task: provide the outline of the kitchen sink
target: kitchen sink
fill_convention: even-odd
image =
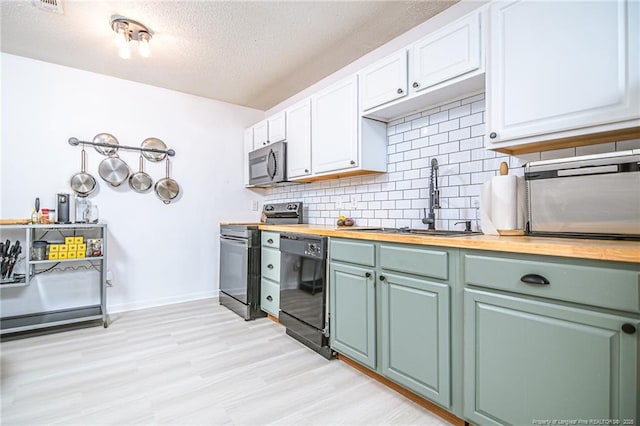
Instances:
[[[382,227],[376,228],[368,228],[364,227],[351,229],[342,227],[338,229],[353,232],[368,232],[375,233],[398,234],[434,236],[453,237],[458,236],[481,235],[481,232],[466,231],[458,230],[434,230],[415,228],[386,228]]]

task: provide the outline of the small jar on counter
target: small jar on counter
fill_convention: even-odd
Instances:
[[[49,224],[49,209],[45,208],[43,208],[41,209],[40,222],[42,224]]]

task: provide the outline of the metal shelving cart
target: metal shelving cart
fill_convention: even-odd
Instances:
[[[23,231],[25,258],[26,265],[24,275],[14,276],[12,280],[0,280],[0,299],[5,292],[17,292],[20,288],[29,286],[37,275],[62,267],[66,269],[75,269],[74,265],[81,265],[88,269],[93,269],[99,273],[100,303],[86,306],[80,306],[58,310],[47,310],[42,312],[0,317],[0,334],[28,331],[42,328],[65,325],[76,323],[101,320],[104,327],[108,327],[108,319],[106,305],[106,276],[107,224],[30,224],[28,225],[0,225],[0,239],[4,240],[9,233],[19,234]],[[50,238],[63,238],[67,236],[81,236],[85,238],[102,239],[102,246],[100,255],[91,256],[91,252],[84,258],[45,260],[34,260],[31,253],[34,241]],[[12,298],[19,302],[21,297],[11,294]]]

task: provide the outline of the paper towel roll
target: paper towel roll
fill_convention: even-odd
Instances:
[[[498,230],[512,230],[517,228],[517,181],[516,176],[510,176],[496,176],[492,178],[491,185],[491,214],[492,222]]]
[[[482,232],[487,235],[498,235],[497,229],[493,223],[491,217],[492,210],[491,209],[492,187],[491,185],[492,181],[490,180],[483,184],[482,190],[480,196],[480,220]]]

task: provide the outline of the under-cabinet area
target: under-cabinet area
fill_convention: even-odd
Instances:
[[[100,320],[106,328],[108,322],[106,304],[106,258],[107,226],[103,224],[77,224],[73,225],[58,224],[54,225],[0,225],[1,239],[23,248],[12,252],[18,252],[10,277],[4,278],[0,287],[0,334],[10,333],[81,322]]]

